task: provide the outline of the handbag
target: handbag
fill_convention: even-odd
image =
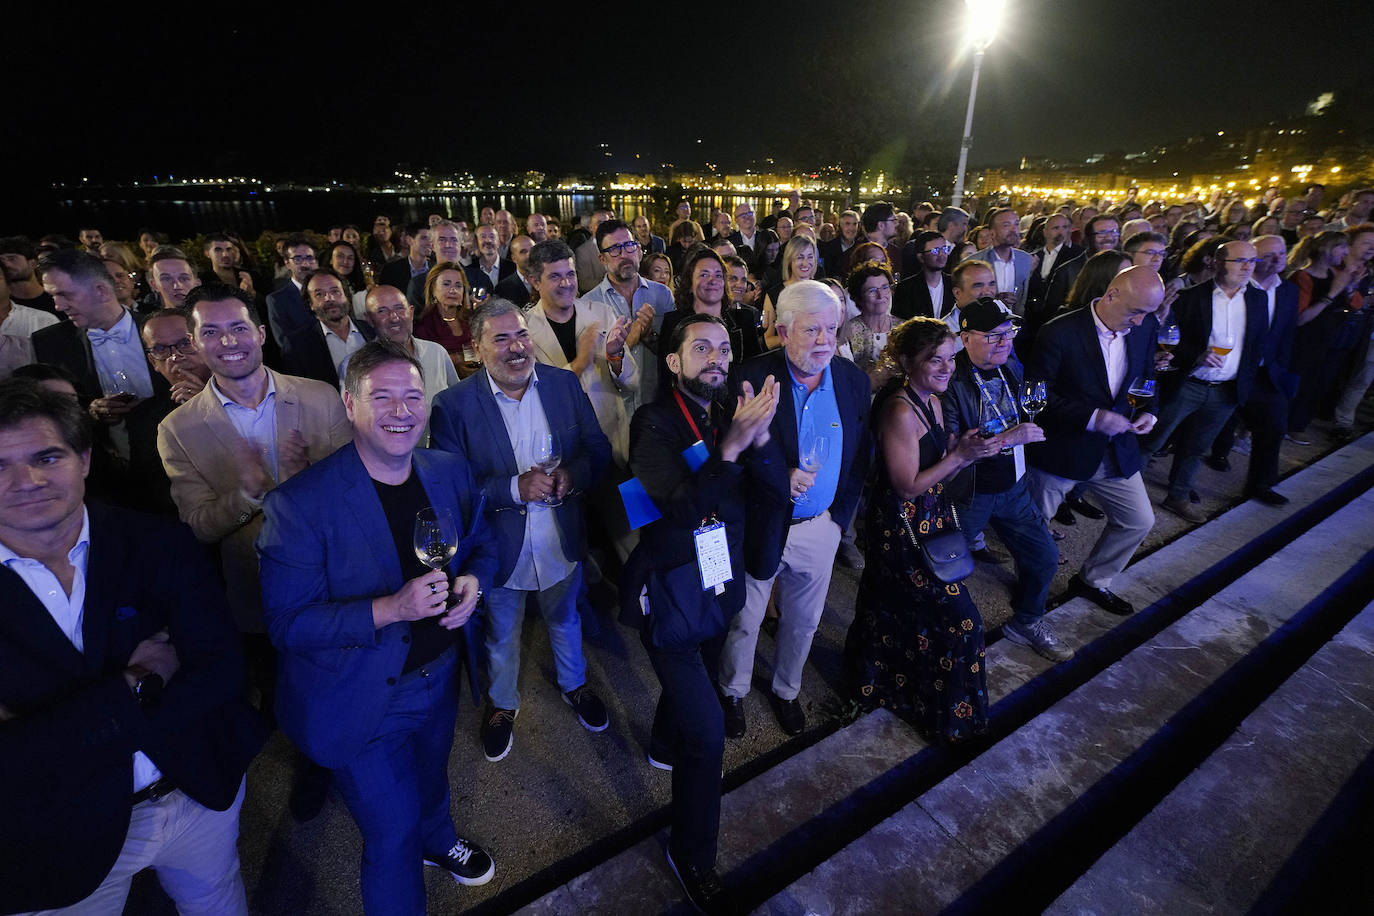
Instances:
[[[909,518],[903,517],[904,526],[913,545],[919,552],[928,570],[934,578],[945,584],[957,584],[973,573],[974,561],[958,522],[957,513],[951,505],[951,512],[955,523],[953,529],[918,539]]]

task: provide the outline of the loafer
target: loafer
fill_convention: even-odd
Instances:
[[[1090,586],[1077,573],[1069,580],[1069,592],[1072,596],[1085,598],[1112,614],[1120,616],[1128,616],[1134,613],[1135,609],[1129,602],[1118,596],[1109,589]]]
[[[1202,523],[1208,520],[1206,514],[1198,507],[1192,504],[1186,497],[1183,498],[1167,498],[1161,504],[1164,508],[1191,522]]]
[[[805,716],[798,699],[785,700],[770,692],[770,699],[774,712],[783,731],[790,736],[800,735],[805,730]]]
[[[1105,518],[1104,512],[1083,499],[1069,498],[1065,503],[1075,512],[1082,516],[1091,520],[1100,520]]]
[[[1250,498],[1269,506],[1278,507],[1288,504],[1289,499],[1270,488],[1252,491],[1248,494]]]
[[[1076,524],[1076,519],[1068,505],[1064,502],[1056,511],[1053,517],[1056,522],[1065,526],[1072,526]]]
[[[1009,559],[1008,555],[988,546],[971,551],[973,557],[978,561],[994,565],[998,565],[1005,564]]]
[[[723,696],[721,698],[724,716],[724,732],[726,737],[736,739],[741,738],[746,734],[747,726],[744,711],[744,699],[740,697]]]

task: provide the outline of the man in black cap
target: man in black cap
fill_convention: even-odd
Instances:
[[[955,371],[941,400],[947,431],[957,436],[969,428],[1000,426],[1009,449],[974,463],[970,490],[956,503],[960,525],[973,548],[973,540],[990,522],[1017,563],[1018,583],[1013,602],[1014,618],[1003,626],[1003,636],[1056,662],[1071,658],[1074,651],[1060,642],[1043,618],[1050,586],[1057,569],[1058,551],[1029,489],[1023,445],[1044,440],[1044,432],[1031,421],[1021,422],[1023,370],[1013,351],[1013,340],[1023,323],[1004,302],[984,296],[960,309],[960,338],[964,348],[957,354]]]

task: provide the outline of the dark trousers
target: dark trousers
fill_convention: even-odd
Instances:
[[[1182,381],[1177,391],[1161,407],[1157,423],[1147,438],[1140,443],[1142,455],[1146,460],[1161,448],[1175,430],[1180,430],[1173,462],[1170,469],[1168,497],[1175,500],[1186,499],[1191,489],[1203,457],[1237,406],[1235,383],[1229,382],[1213,385],[1189,378]]]
[[[1031,496],[1027,477],[1023,477],[1002,494],[975,493],[967,505],[959,506],[961,526],[972,545],[971,535],[982,530],[990,523],[1010,552],[1017,565],[1018,583],[1012,605],[1016,622],[1025,625],[1033,623],[1045,614],[1045,603],[1058,566],[1058,550]]]
[[[334,770],[337,787],[360,830],[363,841],[361,881],[363,909],[371,916],[379,914],[414,914],[426,912],[423,872],[424,857],[445,854],[457,840],[450,812],[450,788],[447,765],[453,740],[458,698],[456,651],[451,649],[433,662],[402,675],[393,690],[388,708],[376,735],[348,765]]]
[[[695,648],[669,651],[652,646],[647,625],[642,631],[642,639],[662,689],[656,710],[651,736],[651,746],[673,762],[670,846],[674,862],[683,867],[714,868],[720,817],[721,777],[724,743],[723,714],[713,678],[706,667],[705,655],[718,659],[724,635]]]

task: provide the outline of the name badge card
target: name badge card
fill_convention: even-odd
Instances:
[[[713,589],[717,595],[724,593],[724,584],[733,578],[731,562],[725,528],[722,522],[717,521],[694,530],[693,535],[703,590]]]

